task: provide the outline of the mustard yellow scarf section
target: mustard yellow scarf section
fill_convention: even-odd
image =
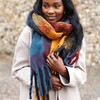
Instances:
[[[64,42],[68,35],[72,30],[73,29],[71,24],[66,23],[62,22],[57,22],[55,25],[55,27],[51,27],[53,26],[48,22],[47,23],[47,19],[46,21],[42,16],[38,15],[35,13],[33,13],[32,18],[34,22],[39,29],[43,34],[44,35],[48,38],[52,40],[50,51],[50,53],[54,52],[56,50],[60,47],[61,47],[61,46]]]

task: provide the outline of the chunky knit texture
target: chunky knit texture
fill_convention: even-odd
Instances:
[[[49,100],[49,90],[52,89],[52,79],[51,81],[52,74],[49,68],[46,63],[46,58],[48,54],[54,52],[55,57],[60,56],[63,60],[65,65],[69,67],[72,67],[72,63],[73,65],[78,59],[79,52],[80,50],[80,46],[78,46],[74,49],[76,50],[72,50],[72,48],[74,45],[75,40],[75,36],[70,36],[70,34],[73,28],[73,26],[65,21],[66,22],[61,22],[49,23],[42,17],[41,16],[36,14],[37,13],[30,13],[30,16],[28,17],[27,24],[33,29],[32,36],[32,41],[30,49],[30,58],[31,76],[30,93],[30,99],[32,98],[31,96],[32,88],[32,84],[33,74],[35,78],[35,84],[37,99],[40,100],[40,97],[42,97],[46,96],[47,100]]]

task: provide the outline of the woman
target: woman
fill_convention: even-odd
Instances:
[[[20,82],[20,96],[19,100],[29,100],[29,98],[33,100],[80,100],[80,97],[79,92],[77,86],[84,83],[86,80],[86,76],[85,55],[85,42],[83,36],[83,30],[81,25],[79,21],[78,15],[75,9],[71,0],[37,0],[35,4],[34,5],[34,10],[32,10],[29,14],[27,21],[27,25],[22,32],[18,40],[15,52],[12,70],[12,76],[13,78],[17,78]]]

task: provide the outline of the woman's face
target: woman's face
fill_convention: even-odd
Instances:
[[[45,18],[46,18],[48,22],[55,22],[59,21],[62,17],[64,12],[64,6],[62,0],[42,0],[42,13],[43,13]]]

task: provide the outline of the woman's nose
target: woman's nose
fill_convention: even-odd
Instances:
[[[48,9],[48,13],[52,14],[53,12],[54,14],[54,9],[55,8],[51,7]]]

